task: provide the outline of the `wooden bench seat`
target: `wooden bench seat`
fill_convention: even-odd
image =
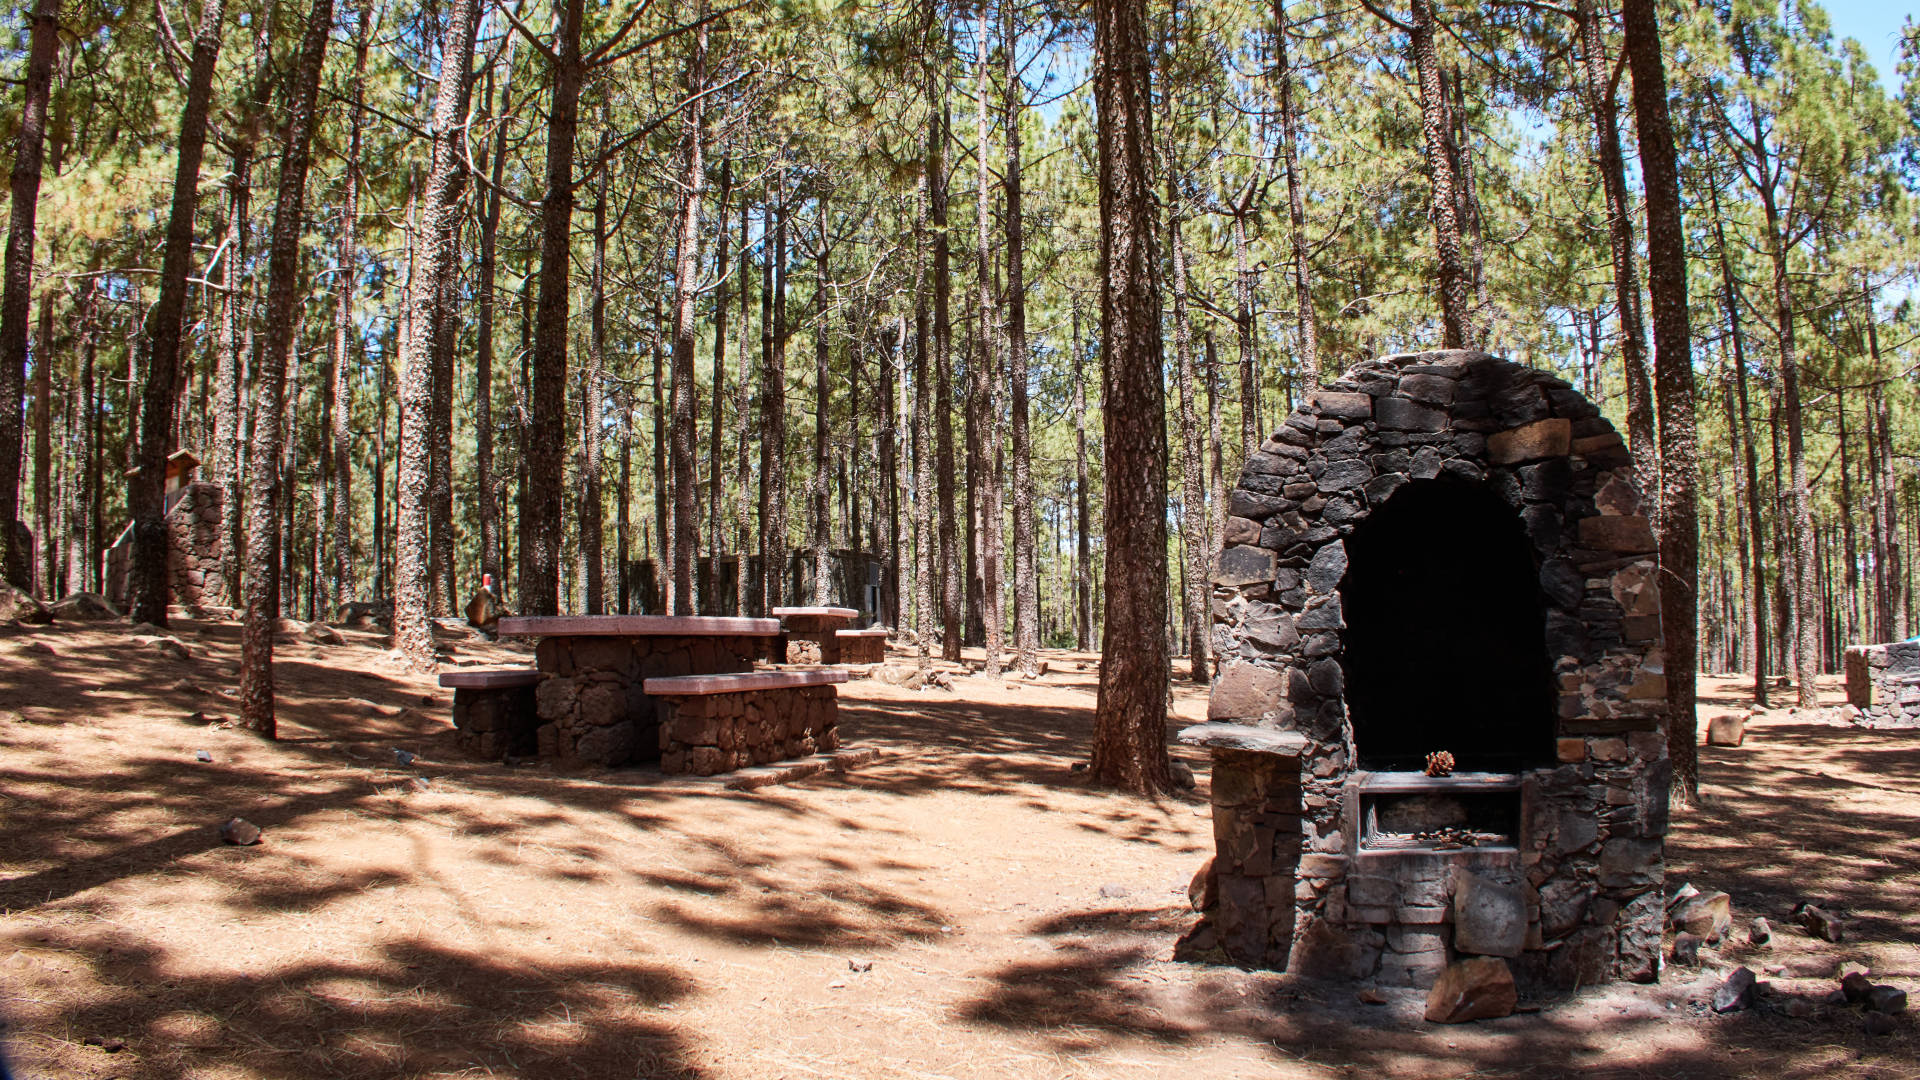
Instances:
[[[660,702],[661,769],[668,774],[713,775],[760,764],[803,757],[839,748],[835,684],[848,680],[844,671],[808,670],[647,678],[642,685],[646,693]]]
[[[481,758],[497,760],[510,755],[533,755],[536,751],[538,721],[535,688],[544,676],[533,668],[456,670],[439,675],[439,686],[454,689],[453,720],[461,747]]]

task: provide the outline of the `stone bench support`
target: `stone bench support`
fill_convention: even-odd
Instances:
[[[884,662],[888,631],[884,626],[858,630],[840,630],[835,633],[840,664],[871,664]]]
[[[1235,724],[1211,723],[1188,727],[1179,733],[1180,742],[1209,748],[1212,764],[1210,785],[1215,842],[1211,884],[1202,923],[1181,942],[1178,954],[1199,957],[1218,952],[1240,966],[1286,971],[1295,929],[1295,890],[1300,870],[1302,843],[1302,796],[1300,766],[1308,741],[1298,733]]]
[[[446,672],[439,676],[439,686],[455,690],[453,716],[461,748],[479,757],[496,761],[510,754],[532,755],[538,746],[535,731],[539,723],[534,690],[542,675],[533,669],[488,669]]]
[[[838,749],[836,684],[847,680],[845,671],[803,671],[650,678],[643,685],[648,696],[660,703],[661,769],[668,774],[714,775],[742,768]]]
[[[784,651],[778,662],[837,664],[843,662],[838,632],[859,616],[858,611],[852,608],[821,606],[772,608],[770,614],[780,619],[783,632],[781,640]]]

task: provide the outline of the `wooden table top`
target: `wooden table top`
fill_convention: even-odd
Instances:
[[[502,635],[525,636],[712,637],[775,637],[781,630],[776,619],[703,616],[624,615],[566,615],[562,616],[506,616],[499,619],[498,633]]]

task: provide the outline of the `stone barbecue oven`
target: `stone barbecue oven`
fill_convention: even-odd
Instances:
[[[1663,852],[1669,780],[1655,546],[1623,441],[1592,404],[1558,378],[1486,354],[1455,351],[1397,355],[1359,365],[1311,396],[1248,461],[1232,498],[1211,600],[1221,670],[1210,699],[1210,723],[1181,733],[1184,740],[1212,747],[1216,852],[1200,925],[1181,942],[1180,955],[1421,987],[1466,953],[1507,957],[1522,986],[1549,987],[1657,977],[1663,916]],[[1430,777],[1422,770],[1433,752],[1452,755],[1452,775]]]

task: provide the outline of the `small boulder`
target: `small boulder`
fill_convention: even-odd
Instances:
[[[0,620],[8,620],[25,625],[44,625],[53,621],[53,614],[46,605],[34,597],[4,581],[0,581]]]
[[[1833,943],[1844,942],[1845,932],[1844,920],[1816,905],[1805,904],[1796,911],[1796,917],[1801,925],[1811,936]]]
[[[210,751],[202,749],[195,752],[195,760],[202,763],[212,763],[214,759]]]
[[[97,594],[85,592],[77,592],[63,598],[52,605],[51,612],[53,619],[57,621],[95,622],[121,618],[122,613],[103,597]]]
[[[1175,761],[1170,764],[1170,775],[1175,787],[1181,790],[1193,790],[1196,786],[1197,782],[1192,768],[1184,762]]]
[[[1866,1034],[1877,1037],[1889,1035],[1896,1029],[1896,1023],[1892,1016],[1883,1013],[1869,1012],[1864,1017],[1862,1027]]]
[[[1865,973],[1858,971],[1847,971],[1840,980],[1840,987],[1847,1002],[1856,1003],[1864,1001],[1873,987],[1871,980]]]
[[[1874,1012],[1892,1015],[1904,1012],[1907,1007],[1907,992],[1891,985],[1879,984],[1870,988],[1865,995],[1863,1000],[1868,1009]]]
[[[1677,966],[1692,967],[1699,965],[1699,952],[1704,940],[1696,935],[1683,931],[1675,935],[1670,961]]]
[[[345,643],[343,636],[335,629],[323,623],[315,622],[307,625],[301,636],[315,644],[331,646],[337,646]]]
[[[242,818],[234,817],[225,822],[220,828],[220,838],[230,845],[243,846],[255,845],[261,842],[262,832],[258,827]]]
[[[1517,993],[1512,974],[1505,960],[1497,957],[1480,956],[1466,958],[1450,965],[1443,971],[1430,992],[1424,1016],[1427,1021],[1437,1023],[1456,1023],[1507,1016],[1512,1013],[1517,1003]]]
[[[22,647],[22,651],[29,654],[50,657],[56,657],[60,655],[49,643],[43,641],[35,640],[27,643]]]
[[[191,654],[186,645],[170,635],[159,637],[146,637],[138,639],[145,648],[171,660],[183,662],[191,659]]]
[[[1744,1010],[1752,1006],[1756,991],[1757,980],[1754,971],[1744,966],[1734,970],[1715,991],[1712,1008],[1717,1014]]]
[[[1716,891],[1698,895],[1683,902],[1673,910],[1672,921],[1675,929],[1695,935],[1710,943],[1716,943],[1727,935],[1731,927],[1731,899],[1727,893]]]
[[[1771,926],[1764,917],[1757,917],[1751,921],[1748,933],[1748,941],[1750,945],[1757,948],[1769,946],[1771,941]]]
[[[1126,886],[1115,883],[1109,883],[1101,886],[1099,890],[1100,897],[1108,899],[1118,899],[1126,897],[1130,891]]]
[[[1216,877],[1214,871],[1214,858],[1210,856],[1197,870],[1190,881],[1188,888],[1188,894],[1191,908],[1197,912],[1204,912],[1213,907],[1216,899]]]
[[[1708,746],[1738,748],[1743,745],[1747,716],[1743,713],[1729,712],[1716,714],[1709,719],[1707,739]]]

